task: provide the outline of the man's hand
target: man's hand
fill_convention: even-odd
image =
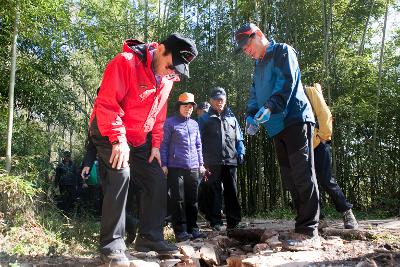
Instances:
[[[239,154],[237,158],[238,164],[241,165],[244,163],[244,155],[243,154]]]
[[[112,168],[120,169],[121,167],[123,168],[128,166],[129,157],[130,151],[128,144],[126,142],[122,142],[122,143],[115,144],[112,146],[112,150],[111,155],[109,162],[112,166]]]
[[[165,166],[163,166],[162,169],[166,177],[168,174],[168,168]]]
[[[250,116],[247,116],[246,119],[246,125],[247,127],[251,125],[252,125],[256,127],[258,126],[258,122],[256,122],[254,118]]]
[[[269,108],[261,107],[259,111],[256,114],[254,118],[256,122],[260,123],[264,123],[268,121],[270,119],[271,113],[270,109]]]
[[[150,163],[155,159],[153,158],[157,159],[158,162],[161,167],[161,160],[159,148],[153,147],[152,146],[151,153],[151,154],[149,158],[149,163]]]
[[[206,168],[202,165],[203,166],[200,166],[199,170],[200,176],[204,176],[205,172],[206,172]]]
[[[90,167],[86,166],[82,169],[81,175],[82,179],[86,180],[86,178],[87,180],[90,172]]]

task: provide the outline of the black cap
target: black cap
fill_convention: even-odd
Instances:
[[[171,51],[172,55],[173,63],[173,67],[174,65],[176,71],[185,76],[189,78],[189,64],[198,54],[196,46],[193,40],[184,37],[178,33],[174,33],[169,36],[161,43],[164,44],[167,49]]]
[[[241,52],[243,48],[247,43],[252,36],[254,35],[257,30],[260,30],[255,24],[251,23],[246,23],[235,32],[235,40],[237,44],[237,46],[234,51],[236,53]]]
[[[71,157],[71,152],[69,151],[64,151],[63,153],[63,157]]]
[[[208,111],[210,107],[210,104],[207,102],[202,102],[198,104],[197,109],[199,110],[203,110]]]
[[[216,87],[212,89],[210,95],[211,98],[217,100],[217,99],[221,99],[226,98],[226,94],[225,90],[221,87]]]

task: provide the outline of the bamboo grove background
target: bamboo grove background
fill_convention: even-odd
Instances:
[[[207,100],[210,88],[217,85],[227,89],[229,103],[244,127],[245,106],[254,63],[242,55],[233,56],[233,33],[239,26],[248,21],[258,24],[268,37],[290,44],[297,50],[302,73],[303,84],[321,83],[327,100],[334,114],[333,167],[338,181],[349,200],[359,209],[381,209],[391,214],[397,215],[400,199],[400,115],[400,24],[392,24],[391,37],[385,36],[388,14],[398,14],[399,1],[383,0],[254,0],[250,1],[234,0],[61,0],[0,0],[0,131],[1,135],[0,156],[5,155],[6,145],[8,94],[11,66],[11,51],[13,36],[17,33],[17,64],[15,91],[14,125],[12,145],[13,155],[26,160],[33,158],[48,170],[63,149],[70,149],[77,160],[82,156],[88,121],[96,90],[107,62],[121,50],[123,39],[136,38],[146,41],[159,41],[172,32],[180,32],[194,39],[201,54],[191,65],[191,79],[184,80],[175,87],[171,96],[171,106],[180,92],[187,91],[194,93],[198,102]],[[290,200],[281,183],[273,145],[263,132],[256,137],[246,137],[246,163],[239,168],[239,189],[243,210],[250,215],[287,206]]]

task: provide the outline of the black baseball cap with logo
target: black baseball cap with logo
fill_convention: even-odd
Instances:
[[[185,76],[189,78],[189,64],[198,54],[198,52],[195,43],[191,39],[184,37],[178,33],[174,33],[169,36],[165,40],[161,42],[172,54],[173,65],[176,71]]]
[[[243,47],[245,47],[248,42],[253,35],[259,30],[260,30],[255,24],[251,23],[246,23],[235,32],[235,40],[237,44],[237,46],[234,51],[236,53],[238,53],[242,51]]]

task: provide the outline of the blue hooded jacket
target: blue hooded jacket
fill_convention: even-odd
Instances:
[[[287,44],[277,43],[272,39],[263,59],[256,61],[253,79],[253,83],[250,89],[249,98],[247,105],[247,114],[253,117],[262,106],[271,110],[271,117],[264,125],[269,136],[273,137],[292,124],[300,122],[309,122],[314,124],[315,120],[313,115],[311,106],[305,93],[301,81],[301,76],[296,54],[295,50]]]

